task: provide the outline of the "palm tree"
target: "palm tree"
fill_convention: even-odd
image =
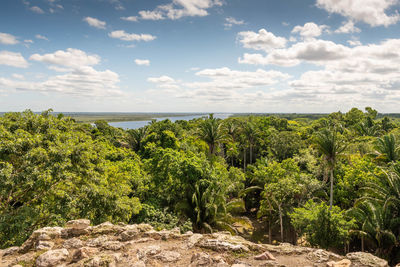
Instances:
[[[148,133],[148,127],[146,126],[143,127],[138,129],[133,129],[128,131],[129,136],[128,139],[130,145],[136,153],[142,149],[142,144],[145,138],[147,137]]]
[[[336,129],[331,129],[325,128],[316,134],[315,139],[315,145],[318,151],[323,155],[324,159],[327,164],[328,171],[330,172],[330,210],[332,210],[333,202],[333,193],[334,175],[334,171],[338,156],[344,151],[345,147],[344,143],[339,139]]]
[[[374,152],[375,158],[376,160],[386,162],[392,162],[396,161],[400,159],[399,150],[400,148],[394,135],[390,134],[391,135],[386,135],[376,140],[375,147],[376,151]]]
[[[208,144],[209,148],[209,154],[212,155],[216,153],[216,149],[219,144],[224,141],[226,136],[223,130],[222,126],[221,121],[213,117],[213,114],[210,114],[208,119],[204,120],[199,129],[199,134],[200,138],[206,142]]]
[[[376,247],[376,253],[380,256],[389,257],[395,247],[399,248],[398,236],[400,227],[400,165],[391,165],[388,169],[384,170],[384,174],[381,178],[380,182],[369,183],[363,188],[364,196],[357,200],[355,204],[355,208],[352,211],[353,215],[358,221],[363,223],[356,232],[374,243]]]
[[[250,158],[249,159],[249,164],[252,164],[253,162],[253,148],[255,144],[256,140],[258,136],[258,129],[257,129],[255,124],[250,120],[246,122],[243,127],[243,132],[248,142],[249,146],[249,154]]]

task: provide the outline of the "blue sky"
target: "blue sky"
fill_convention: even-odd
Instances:
[[[399,112],[400,94],[400,3],[395,0],[191,0],[3,0],[0,4],[0,111],[41,110],[52,108],[56,111],[186,112],[318,112],[345,111],[354,106],[359,107],[371,106],[382,112]]]

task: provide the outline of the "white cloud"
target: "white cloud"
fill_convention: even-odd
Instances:
[[[31,8],[30,6],[30,10],[38,14],[43,14],[45,13],[40,7],[36,6],[32,6]]]
[[[160,20],[165,19],[162,12],[158,11],[139,11],[140,18],[144,20]]]
[[[363,44],[358,40],[348,40],[347,43],[352,46],[360,46]]]
[[[397,13],[389,15],[386,12],[388,9],[399,2],[396,0],[329,0],[317,0],[317,5],[318,7],[326,10],[331,13],[337,13],[356,21],[362,21],[372,26],[388,26],[397,23],[400,19],[400,15]]]
[[[19,43],[19,42],[16,37],[10,34],[6,33],[1,33],[0,31],[0,44],[11,45],[13,45]]]
[[[276,36],[272,33],[264,29],[260,29],[258,33],[250,31],[240,32],[238,34],[238,38],[245,48],[268,51],[275,48],[282,48],[286,46],[287,41],[285,38]]]
[[[0,65],[5,65],[20,68],[27,68],[29,65],[27,61],[25,59],[21,54],[22,53],[18,53],[7,51],[0,51]]]
[[[38,34],[37,35],[36,33],[35,38],[43,40],[48,40],[46,41],[50,40],[46,37],[42,35]]]
[[[150,60],[142,59],[135,59],[135,63],[140,66],[149,66],[150,64]]]
[[[70,48],[65,51],[57,51],[51,54],[40,55],[36,54],[32,55],[30,59],[50,64],[49,67],[55,70],[66,73],[61,75],[51,76],[41,82],[19,81],[2,78],[0,76],[0,87],[9,88],[17,90],[25,90],[41,92],[66,94],[78,97],[119,97],[125,95],[119,88],[118,84],[120,80],[118,74],[110,70],[100,71],[96,70],[91,66],[99,63],[101,58],[96,55],[89,55],[83,51]],[[0,63],[2,60],[2,51],[0,54]],[[7,62],[10,62],[10,58],[6,58]],[[20,77],[14,76],[18,80]],[[25,60],[25,66],[27,65]]]
[[[140,18],[146,20],[155,20],[170,19],[174,20],[189,16],[189,17],[198,16],[202,17],[208,15],[207,9],[211,8],[215,6],[222,6],[222,0],[174,0],[170,3],[165,5],[160,5],[156,7],[156,9],[151,11],[145,10],[140,11],[139,14]]]
[[[294,27],[292,31],[292,33],[299,33],[302,37],[307,38],[311,38],[320,36],[321,34],[329,28],[327,25],[318,25],[312,22],[307,22],[309,23],[305,23],[304,26],[300,26],[300,25]]]
[[[29,43],[30,44],[34,43],[34,41],[30,39],[26,39],[25,41],[24,39],[24,43]]]
[[[121,17],[122,20],[134,22],[138,21],[138,17],[136,16],[130,16],[128,17]]]
[[[359,28],[355,27],[354,22],[350,20],[346,23],[344,23],[341,27],[336,30],[335,29],[335,33],[358,33],[362,31]]]
[[[106,27],[106,22],[100,20],[92,17],[85,17],[83,20],[89,24],[90,26],[100,29],[105,29]]]
[[[262,65],[268,65],[270,64],[289,67],[297,65],[304,61],[314,63],[319,65],[329,61],[338,60],[346,57],[349,49],[345,46],[329,41],[312,39],[297,43],[286,49],[276,49],[272,50],[265,56],[258,54],[251,54],[245,53],[243,58],[239,58],[239,63]]]
[[[30,58],[30,60],[38,61],[43,62],[50,64],[62,66],[66,67],[77,68],[83,66],[97,65],[100,61],[100,57],[96,55],[89,55],[83,51],[78,49],[69,48],[65,51],[59,50],[53,53],[49,54],[39,55],[41,54],[33,54]]]
[[[22,80],[26,78],[23,76],[24,75],[14,73],[13,75],[12,73],[12,77],[18,79]]]
[[[225,21],[224,26],[228,28],[230,28],[234,25],[241,25],[245,24],[244,20],[238,20],[232,17],[229,17],[225,18]]]
[[[172,78],[168,76],[164,75],[163,76],[157,77],[151,77],[147,79],[148,82],[155,83],[176,83],[176,81]]]
[[[119,39],[125,41],[144,41],[146,42],[151,41],[156,39],[156,37],[150,34],[134,34],[126,33],[126,32],[122,30],[117,30],[119,31],[114,31],[108,34],[111,38]]]

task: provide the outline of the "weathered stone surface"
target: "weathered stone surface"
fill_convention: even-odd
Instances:
[[[108,241],[106,242],[101,246],[104,248],[104,249],[116,251],[116,250],[120,250],[123,246],[123,243],[122,243],[118,241]]]
[[[188,248],[192,248],[193,247],[202,239],[203,239],[203,235],[199,234],[193,234],[193,235],[189,237],[187,244]]]
[[[36,246],[37,251],[38,250],[49,250],[53,248],[54,246],[54,242],[49,241],[45,241],[39,240]]]
[[[171,251],[163,251],[153,257],[165,263],[174,262],[178,261],[181,257],[181,254],[177,252]]]
[[[87,241],[87,246],[94,247],[100,247],[107,242],[112,240],[112,237],[105,235],[103,235],[96,238],[92,239],[91,239]]]
[[[89,258],[93,256],[94,255],[99,252],[99,250],[98,248],[88,247],[82,247],[75,251],[75,252],[73,255],[73,261],[78,261],[85,258]]]
[[[256,260],[271,260],[275,261],[276,259],[270,252],[266,251],[264,253],[257,255],[253,258]]]
[[[3,250],[0,250],[0,257],[2,256],[6,256],[16,254],[20,249],[20,247],[14,246],[15,247],[11,247]]]
[[[346,254],[346,258],[350,260],[351,260],[353,266],[358,266],[373,267],[371,266],[378,267],[387,267],[389,266],[387,261],[377,257],[369,253],[361,252],[354,252]]]
[[[149,256],[153,256],[159,254],[161,251],[161,247],[157,245],[152,245],[139,250],[138,251],[137,253],[138,259],[143,259]]]
[[[213,262],[209,254],[207,253],[202,252],[194,254],[193,254],[191,258],[191,264],[190,266],[210,266],[212,263]]]
[[[276,246],[264,244],[256,244],[237,236],[233,236],[226,232],[207,234],[179,233],[179,229],[156,231],[150,226],[145,224],[137,225],[128,225],[121,223],[114,225],[108,222],[92,227],[88,221],[82,220],[76,220],[68,223],[67,228],[48,227],[35,231],[21,248],[16,247],[0,250],[0,266],[10,267],[18,264],[31,267],[55,266],[62,267],[98,267],[102,266],[115,267],[129,266],[138,267],[148,266],[157,267],[203,267],[260,266],[281,267],[285,266],[320,267],[335,267],[388,266],[386,261],[367,253],[349,253],[346,258],[325,250],[296,246],[286,243]],[[70,229],[84,230],[84,234],[78,237],[70,237],[78,232],[70,233]]]
[[[84,246],[84,242],[78,238],[70,238],[72,239],[68,239],[65,241],[64,242],[62,246],[67,249],[79,248]]]
[[[316,263],[322,263],[327,262],[331,260],[341,260],[342,258],[342,257],[334,253],[326,251],[321,249],[318,249],[308,253],[307,258],[311,261],[315,262]]]
[[[210,249],[216,251],[229,251],[238,252],[240,251],[245,252],[249,251],[249,248],[243,245],[239,244],[233,244],[228,242],[222,241],[215,239],[205,239],[196,244],[198,247]]]
[[[66,249],[58,249],[56,250],[51,250],[46,252],[38,257],[36,261],[36,266],[39,267],[52,267],[60,265],[60,263],[64,261],[68,258],[69,254],[68,250]]]
[[[327,266],[330,267],[350,267],[352,263],[351,262],[351,261],[347,259],[343,259],[343,260],[335,262],[336,261],[331,261],[327,263]]]

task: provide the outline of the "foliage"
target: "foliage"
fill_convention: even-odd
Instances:
[[[347,218],[344,211],[341,211],[340,208],[335,206],[331,209],[323,202],[317,203],[310,199],[303,207],[295,208],[293,213],[290,214],[292,224],[298,230],[300,234],[305,236],[306,240],[313,246],[318,246],[325,249],[329,249],[334,248],[339,250],[343,248],[345,243],[349,240],[349,234],[350,230],[354,224],[354,221]]]

